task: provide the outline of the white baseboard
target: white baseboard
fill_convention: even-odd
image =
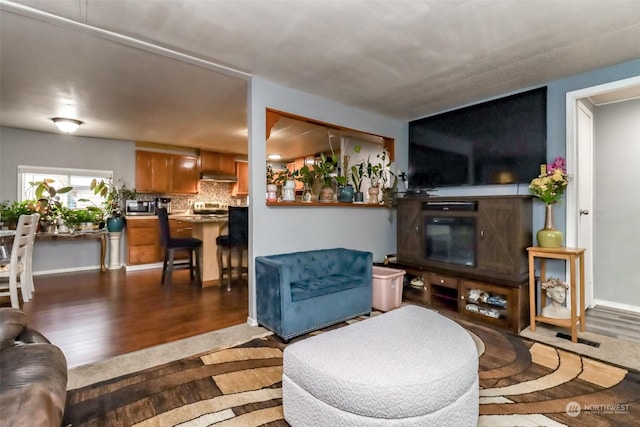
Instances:
[[[163,264],[163,263],[159,262],[161,263],[146,264],[138,265],[125,265],[125,269],[127,272],[132,271],[138,271],[147,270],[151,269],[162,268]]]
[[[594,306],[602,306],[622,310],[635,312],[640,313],[640,307],[631,305],[614,302],[601,300],[597,299],[594,299]]]
[[[48,275],[55,274],[68,273],[84,271],[95,270],[100,270],[102,266],[98,265],[93,266],[77,267],[70,268],[58,269],[49,270],[35,271],[34,270],[33,275],[34,276]]]

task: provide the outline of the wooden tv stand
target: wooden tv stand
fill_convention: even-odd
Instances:
[[[406,271],[403,299],[416,303],[454,312],[467,320],[481,322],[517,333],[529,325],[529,296],[527,248],[532,243],[531,196],[506,196],[444,197],[412,196],[398,199],[397,208],[398,219],[397,262],[388,266]],[[432,259],[428,255],[427,228],[431,222],[427,218],[435,216],[472,218],[475,225],[475,262],[464,265]],[[426,202],[466,203],[475,207],[470,210],[433,212]]]

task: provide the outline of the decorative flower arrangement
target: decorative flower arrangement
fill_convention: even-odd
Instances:
[[[541,287],[543,290],[548,288],[559,287],[563,287],[568,290],[569,285],[565,282],[557,278],[555,278],[551,277],[546,280],[548,281],[541,283]]]
[[[569,177],[566,171],[566,166],[565,159],[561,157],[557,157],[553,163],[547,165],[546,172],[533,179],[530,184],[529,188],[532,194],[548,205],[556,203],[560,198],[564,192],[569,182]]]

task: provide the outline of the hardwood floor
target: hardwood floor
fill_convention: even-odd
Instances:
[[[604,335],[618,339],[640,343],[640,313],[628,311],[601,306],[596,306],[586,311],[585,315],[587,331]]]
[[[188,271],[174,271],[173,285],[169,287],[160,285],[161,269],[127,273],[123,270],[104,272],[96,271],[40,276],[34,276],[36,292],[33,299],[20,307],[28,315],[28,325],[42,333],[53,343],[60,347],[66,355],[69,368],[101,360],[118,355],[246,322],[248,315],[248,294],[246,282],[233,284],[230,293],[223,287],[199,288],[189,283]],[[2,307],[10,306],[8,299],[1,299]]]

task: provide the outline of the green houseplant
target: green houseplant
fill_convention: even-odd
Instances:
[[[312,201],[312,187],[315,181],[316,177],[316,173],[314,169],[310,169],[308,165],[303,165],[297,172],[296,180],[303,184],[303,190],[302,201],[308,203]]]
[[[328,158],[325,153],[321,153],[321,158],[316,163],[313,170],[316,172],[316,176],[321,180],[322,184],[319,196],[319,202],[329,202],[333,201],[334,191],[332,187],[332,175],[336,168],[336,164],[333,160]]]
[[[62,204],[60,201],[60,195],[67,193],[74,189],[71,186],[56,188],[52,185],[56,179],[46,178],[41,181],[31,182],[29,184],[33,190],[36,199],[34,211],[40,213],[40,221],[47,226],[53,223],[60,217],[60,213],[62,209]]]
[[[33,200],[18,202],[17,201],[12,203],[7,200],[7,201],[2,202],[0,213],[0,221],[10,229],[15,229],[17,225],[20,215],[28,215],[35,212],[35,201]]]
[[[124,226],[123,205],[126,200],[135,199],[136,193],[135,189],[128,189],[124,181],[120,187],[116,187],[111,180],[104,180],[98,181],[95,179],[91,181],[90,189],[94,191],[94,194],[102,196],[105,199],[103,203],[104,205],[103,211],[106,218],[107,229],[111,232],[121,232]]]
[[[351,181],[353,184],[355,192],[354,195],[354,203],[363,203],[364,199],[361,189],[362,182],[365,174],[365,167],[363,162],[360,163],[351,167]]]
[[[40,213],[40,224],[45,232],[55,231],[55,227],[61,217],[63,206],[60,200],[60,195],[65,194],[71,191],[74,187],[68,186],[61,187],[56,189],[52,184],[56,182],[54,179],[46,178],[41,181],[31,182],[29,183],[34,192],[36,201],[34,207],[34,211]]]

